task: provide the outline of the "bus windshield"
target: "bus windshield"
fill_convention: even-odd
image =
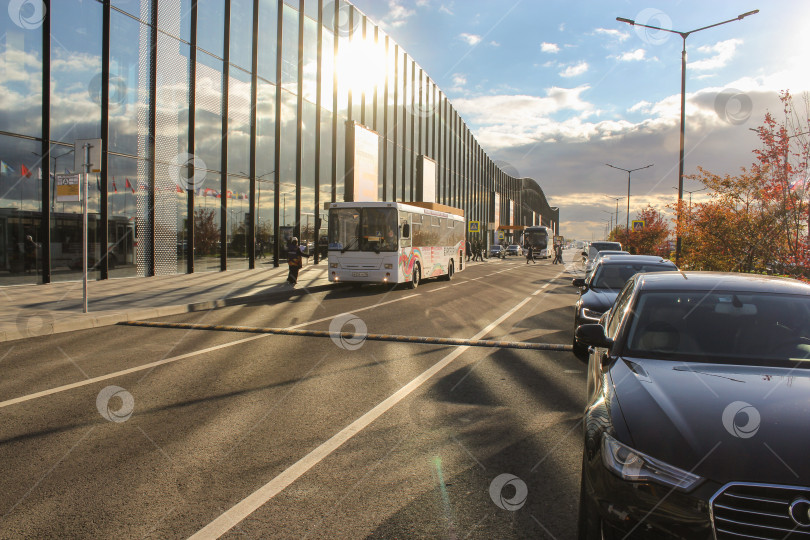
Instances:
[[[398,250],[398,223],[397,208],[335,208],[330,210],[329,225],[329,250],[352,251],[392,252]]]
[[[547,229],[527,228],[524,235],[524,245],[531,246],[536,249],[546,249],[548,244],[548,233]]]

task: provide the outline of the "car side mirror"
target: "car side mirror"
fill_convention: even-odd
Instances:
[[[585,282],[585,278],[574,278],[572,281],[572,286],[579,288],[582,288],[586,286]]]
[[[610,349],[613,344],[613,340],[606,336],[604,327],[599,324],[585,324],[578,327],[576,331],[576,339],[580,342],[588,346],[600,347]]]
[[[582,253],[581,251],[581,255],[584,257],[587,257],[588,255],[588,253],[584,251]]]

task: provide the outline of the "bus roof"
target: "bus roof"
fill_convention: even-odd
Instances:
[[[329,208],[384,208],[389,207],[418,213],[451,217],[458,219],[464,219],[464,210],[437,203],[417,202],[401,202],[379,201],[365,201],[363,202],[341,202],[329,203]]]

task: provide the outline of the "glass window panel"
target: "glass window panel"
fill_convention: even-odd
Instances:
[[[251,90],[251,75],[237,68],[231,68],[229,72],[229,99],[228,112],[229,116],[228,127],[228,169],[231,174],[239,174],[245,177],[249,176],[250,140],[250,112]]]
[[[321,76],[322,107],[327,110],[332,111],[333,107],[334,69],[334,40],[335,38],[333,33],[324,28],[322,38]]]
[[[144,46],[149,42],[150,27],[114,10],[111,13],[111,35],[115,36],[110,45],[109,129],[108,140],[109,150],[134,156],[138,155],[145,156],[145,153],[138,151],[140,140],[144,141],[147,130],[146,118],[149,95],[149,69],[145,61],[142,65],[139,55],[138,47],[133,47],[134,42]]]
[[[300,228],[301,234],[300,245],[314,249],[315,235],[315,226],[316,210],[315,205],[316,171],[315,167],[316,163],[315,145],[317,133],[316,124],[316,105],[305,101],[303,105],[303,111],[301,143],[302,147],[301,176],[301,207]]]
[[[40,142],[0,135],[0,154],[6,166],[0,169],[0,286],[41,282],[42,264],[41,215],[41,181],[39,177],[39,168],[41,147]],[[58,148],[52,154],[57,155],[68,149]]]
[[[202,272],[220,270],[220,254],[221,244],[220,240],[221,220],[221,177],[216,173],[206,172],[203,186],[195,197],[194,223],[195,229],[195,240],[193,252],[195,263],[195,271]]]
[[[162,31],[190,43],[191,5],[191,0],[176,0],[171,2],[160,2],[158,13],[158,28]]]
[[[317,21],[318,17],[318,0],[305,0],[305,6],[304,11],[306,15],[316,21]],[[328,0],[324,0],[324,8],[332,4]]]
[[[235,176],[228,176],[227,203],[227,225],[226,229],[228,250],[227,255],[228,259],[227,264],[228,269],[248,269],[247,237],[248,228],[246,222],[249,211],[249,195],[250,183],[247,178]]]
[[[14,20],[4,12],[0,12],[0,93],[3,97],[3,104],[0,108],[0,130],[32,136],[41,136],[42,64],[42,14],[33,12],[23,12],[22,16],[27,18]]]
[[[96,2],[82,2],[75,0],[66,0],[51,3],[51,139],[72,143],[76,138],[100,138],[101,50],[102,5]]]
[[[252,71],[252,50],[253,28],[253,0],[230,0],[230,34],[229,61],[233,64],[243,68],[248,71]]]
[[[256,154],[256,177],[264,182],[274,183],[275,155],[275,112],[276,86],[260,80],[257,89],[257,131]]]
[[[195,155],[204,162],[206,168],[217,171],[221,170],[222,118],[222,98],[223,62],[201,51],[197,54],[195,117]]]
[[[197,0],[197,46],[221,58],[224,56],[224,31],[225,9],[224,0]]]
[[[368,48],[363,36],[363,17],[357,9],[352,7],[351,12],[352,30],[348,49],[349,55],[344,63],[338,63],[338,69],[342,72],[347,69],[351,90],[351,111],[350,120],[361,122],[362,114],[361,105],[363,96],[370,81],[370,67],[362,64],[369,62]]]
[[[282,90],[281,95],[282,99],[281,108],[281,142],[280,169],[279,173],[283,205],[281,226],[294,226],[296,219],[295,197],[297,168],[296,163],[297,121],[297,99],[295,95]]]
[[[112,155],[108,155],[108,214],[109,218],[108,229],[108,241],[112,246],[112,253],[109,265],[109,277],[134,277],[138,275],[136,266],[137,246],[135,235],[136,211],[136,186],[138,186],[138,163],[136,159]],[[57,251],[55,246],[51,252]]]
[[[283,7],[282,35],[281,76],[282,88],[292,92],[297,93],[298,73],[298,34],[299,12],[287,5]]]
[[[152,0],[111,0],[111,5],[129,14],[139,18],[143,22],[147,23],[151,21],[151,12]]]
[[[320,202],[332,202],[331,198],[332,188],[332,115],[329,111],[321,110],[321,122],[320,137],[321,141],[320,152],[320,170],[319,174],[320,188]]]
[[[258,75],[263,78],[271,82],[276,82],[277,27],[278,11],[278,5],[276,1],[272,0],[260,0],[259,11],[258,46]]]
[[[302,88],[304,99],[316,104],[317,92],[317,49],[318,27],[317,23],[313,20],[305,17],[304,22],[304,37],[303,48],[302,71],[303,83]],[[331,107],[331,94],[329,99]]]
[[[335,157],[336,163],[336,202],[345,201],[345,149],[346,127],[347,119],[345,115],[338,115],[337,120],[336,132],[337,136],[336,141]]]

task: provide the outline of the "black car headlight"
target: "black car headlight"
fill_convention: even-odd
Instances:
[[[598,320],[602,317],[603,312],[590,309],[582,307],[581,312],[581,317],[594,320]]]
[[[602,461],[606,468],[618,476],[629,481],[640,482],[651,481],[684,491],[689,491],[702,481],[701,477],[668,464],[637,451],[605,433],[602,442]]]

